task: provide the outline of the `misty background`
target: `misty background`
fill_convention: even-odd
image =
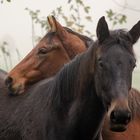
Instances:
[[[0,68],[9,71],[21,60],[30,52],[37,42],[35,38],[37,36],[42,37],[48,32],[41,29],[40,26],[34,23],[30,14],[33,11],[39,10],[39,17],[46,17],[51,14],[53,10],[58,9],[56,8],[61,7],[66,16],[70,14],[71,11],[67,10],[70,4],[74,6],[76,3],[71,4],[73,0],[60,0],[62,1],[54,0],[19,0],[11,0],[11,3],[5,0],[1,0],[0,7],[0,46],[4,48],[0,53]],[[140,1],[138,0],[83,0],[85,6],[90,7],[90,10],[85,14],[90,16],[86,18],[92,18],[92,20],[88,19],[89,23],[84,17],[85,13],[86,12],[79,8],[80,22],[84,25],[84,29],[92,33],[94,40],[96,37],[96,27],[98,20],[101,16],[106,16],[110,29],[125,28],[130,29],[140,18]],[[134,71],[133,78],[133,87],[140,89],[140,40],[134,46],[134,48],[137,60],[137,66]],[[113,23],[108,17],[107,19],[108,14],[106,13],[111,9],[113,12],[126,15],[126,22],[123,22],[123,24],[115,24],[113,27]],[[58,17],[61,15],[57,15],[56,18],[63,26],[67,26],[66,22]],[[3,52],[8,53],[6,58],[4,57]],[[92,35],[87,33],[86,31],[86,35]],[[74,0],[77,1],[79,0]]]

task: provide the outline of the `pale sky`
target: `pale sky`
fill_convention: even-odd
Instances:
[[[31,31],[31,21],[30,17],[28,13],[25,9],[27,7],[30,9],[34,10],[39,9],[41,10],[41,15],[44,16],[48,16],[51,12],[54,9],[59,6],[65,7],[64,8],[66,13],[69,12],[66,8],[67,8],[67,0],[59,0],[61,1],[55,0],[11,0],[12,2],[11,3],[5,2],[2,4],[0,4],[0,43],[3,41],[8,41],[9,43],[9,48],[8,48],[11,52],[15,53],[13,48],[18,48],[23,58],[32,48]],[[87,0],[83,2],[92,7],[90,15],[92,15],[93,21],[93,23],[88,24],[88,29],[94,33],[95,34],[96,25],[98,20],[101,16],[106,15],[105,11],[109,9],[112,9],[117,12],[121,12],[127,15],[127,23],[122,25],[121,28],[126,28],[130,29],[139,19],[140,21],[140,0],[91,0]],[[135,48],[136,55],[139,60],[140,61],[140,41],[135,45],[134,49]],[[126,5],[131,9],[125,9],[119,6],[119,4],[122,5],[127,1]],[[14,64],[18,63],[18,62],[15,58]],[[130,10],[133,8],[137,10],[137,11]],[[140,62],[139,63],[138,61],[138,67],[140,64]],[[120,28],[120,26],[119,26],[115,28]],[[85,25],[87,24],[86,22]],[[39,34],[41,33],[36,33]]]

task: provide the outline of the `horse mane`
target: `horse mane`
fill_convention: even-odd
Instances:
[[[133,115],[133,117],[138,116],[139,119],[140,115],[140,92],[136,89],[132,88],[130,91],[129,96],[128,100],[129,98],[129,105]]]
[[[79,37],[85,44],[87,48],[94,42],[92,39],[84,35],[78,33],[66,27],[63,28],[67,31],[67,32],[75,35]],[[40,40],[43,40],[47,38],[51,41],[51,38],[57,33],[53,32],[49,32]]]
[[[53,98],[52,102],[53,106],[54,106],[57,108],[61,106],[61,110],[63,107],[63,110],[67,110],[70,104],[73,99],[79,96],[83,97],[85,92],[85,88],[86,90],[88,85],[89,87],[90,85],[91,80],[89,80],[91,76],[90,77],[91,72],[90,74],[91,71],[87,71],[87,69],[91,69],[90,67],[94,60],[91,62],[92,53],[96,51],[92,50],[92,51],[90,50],[95,48],[93,47],[89,47],[87,51],[82,53],[78,55],[69,63],[64,65],[64,66],[57,74],[54,79],[55,84],[54,82],[53,93],[56,95],[50,95],[51,97],[49,98]],[[68,103],[68,106],[65,105],[65,107],[64,109],[64,104]],[[77,93],[81,93],[83,95],[78,95]],[[88,82],[84,83],[82,83],[86,81]],[[56,93],[58,94],[55,94]]]
[[[92,39],[86,36],[74,31],[67,27],[64,27],[67,31],[68,32],[73,34],[77,36],[82,40],[83,40],[87,48],[88,48],[93,41]]]

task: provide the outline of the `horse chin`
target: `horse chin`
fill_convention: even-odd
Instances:
[[[12,96],[16,96],[24,93],[25,90],[24,90],[23,86],[19,85],[21,86],[16,86],[18,87],[11,89],[13,90],[9,90],[9,95]]]
[[[122,132],[126,130],[127,128],[127,126],[123,124],[111,124],[110,126],[110,130],[114,132]]]

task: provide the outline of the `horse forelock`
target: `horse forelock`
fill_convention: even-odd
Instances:
[[[49,43],[50,43],[52,39],[56,34],[55,32],[48,32],[41,40],[41,41],[45,41],[47,39]]]
[[[126,50],[131,54],[134,56],[135,56],[132,45],[131,41],[131,37],[128,32],[124,29],[118,29],[120,30],[116,30],[110,31],[110,37],[105,40],[101,45],[98,41],[98,40],[96,41],[99,47],[100,45],[105,47],[102,47],[103,50],[105,50],[112,46],[116,44],[120,45],[118,46]]]

